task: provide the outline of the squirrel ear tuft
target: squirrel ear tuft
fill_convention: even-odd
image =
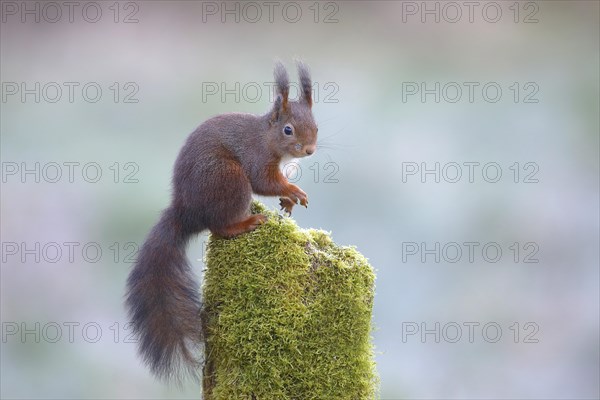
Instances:
[[[285,68],[281,62],[277,62],[275,66],[274,72],[274,76],[276,85],[276,90],[277,94],[281,96],[281,103],[280,105],[283,110],[286,111],[288,107],[289,83],[289,79],[288,74]]]
[[[301,100],[307,103],[308,107],[312,107],[312,81],[310,76],[310,72],[308,66],[301,61],[297,60],[297,66],[299,78],[301,89]]]
[[[282,95],[278,94],[275,100],[271,111],[270,122],[272,124],[276,123],[280,118],[280,116],[283,110],[282,109]]]

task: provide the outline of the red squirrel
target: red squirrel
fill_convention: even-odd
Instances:
[[[154,375],[162,379],[180,379],[183,372],[197,378],[200,363],[198,355],[203,343],[200,301],[197,282],[185,254],[187,243],[192,236],[208,229],[212,234],[229,238],[254,230],[267,219],[263,214],[251,215],[250,208],[253,192],[259,195],[280,196],[280,206],[290,215],[294,204],[308,205],[308,198],[303,190],[287,181],[279,168],[282,160],[307,156],[315,152],[318,129],[312,114],[312,84],[308,68],[301,62],[297,62],[301,94],[298,101],[288,101],[289,81],[287,72],[281,63],[277,63],[274,70],[277,95],[271,110],[263,116],[238,113],[227,113],[210,118],[189,135],[175,162],[173,177],[173,192],[170,206],[164,210],[158,223],[153,227],[138,254],[137,260],[127,280],[126,305],[134,333],[138,339],[139,353]]]

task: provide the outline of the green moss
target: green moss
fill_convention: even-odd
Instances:
[[[377,383],[371,338],[371,322],[375,273],[364,257],[353,248],[336,246],[326,232],[318,230],[300,230],[292,219],[281,216],[254,202],[253,211],[268,215],[268,221],[253,232],[229,240],[211,237],[208,244],[207,265],[203,288],[206,347],[206,362],[204,370],[204,399],[209,400],[281,400],[338,399],[359,400],[375,398]]]

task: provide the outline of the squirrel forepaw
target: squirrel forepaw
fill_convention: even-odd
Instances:
[[[296,203],[293,202],[290,198],[286,197],[282,197],[278,200],[280,200],[279,204],[280,204],[282,210],[289,216],[291,216],[292,211],[293,207]]]
[[[301,205],[305,207],[309,206],[308,205],[308,199],[307,195],[302,189],[295,185],[290,185],[290,193],[285,197],[289,197],[291,201],[295,204],[299,203]]]

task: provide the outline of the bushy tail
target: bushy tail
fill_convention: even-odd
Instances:
[[[201,332],[199,289],[185,254],[185,249],[191,233],[184,232],[173,208],[169,208],[164,211],[160,220],[150,233],[140,251],[135,265],[128,278],[127,287],[126,304],[134,332],[138,339],[139,353],[155,375],[164,380],[174,379],[179,382],[187,375],[197,379],[200,367],[199,352],[202,341]]]

